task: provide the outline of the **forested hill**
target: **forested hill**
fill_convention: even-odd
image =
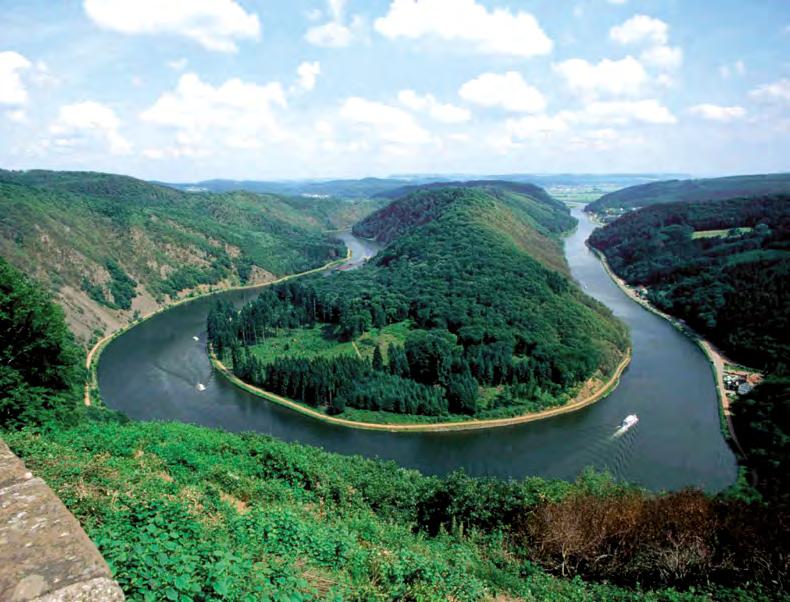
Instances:
[[[790,195],[786,195],[747,200],[734,199],[704,203],[674,203],[648,207],[628,214],[592,234],[589,243],[605,254],[613,270],[630,284],[646,287],[648,298],[661,309],[686,321],[720,347],[735,360],[754,367],[772,369],[790,364]]]
[[[344,253],[343,245],[324,231],[348,226],[377,207],[376,203],[321,199],[298,199],[241,192],[224,194],[190,194],[128,177],[104,173],[0,170],[0,256],[42,282],[64,307],[69,324],[83,342],[131,321],[138,313],[145,314],[171,300],[208,287],[268,281],[275,276],[314,268]]]
[[[564,205],[550,195],[541,187],[531,183],[499,180],[484,179],[480,180],[437,182],[418,184],[412,184],[404,186],[378,194],[377,196],[392,199],[396,199],[405,197],[412,193],[422,190],[429,190],[441,188],[482,188],[490,191],[499,190],[506,190],[528,196],[537,201],[565,210]]]
[[[442,420],[453,414],[486,417],[524,413],[567,402],[569,394],[590,377],[611,374],[627,345],[627,333],[606,308],[585,296],[568,277],[558,233],[574,224],[565,209],[496,187],[443,187],[417,191],[366,219],[355,231],[393,241],[366,265],[355,271],[301,279],[270,288],[237,315],[233,307],[218,307],[209,318],[209,335],[217,350],[231,360],[238,375],[270,390],[337,414],[348,408],[427,416]]]
[[[633,186],[609,193],[588,205],[585,210],[594,213],[602,213],[627,210],[657,204],[682,201],[695,202],[740,198],[744,199],[777,194],[790,194],[790,172],[777,174],[751,175],[701,179],[673,180],[654,182]]]
[[[507,231],[507,235],[513,238],[519,247],[549,267],[567,273],[567,268],[559,241],[559,235],[573,228],[575,223],[566,206],[552,197],[541,188],[530,184],[486,181],[460,182],[442,186],[432,185],[409,188],[389,205],[372,214],[354,226],[353,231],[360,236],[388,243],[415,228],[438,218],[455,203],[463,204],[469,200],[470,191],[480,192],[480,198],[488,198],[489,208],[495,209],[489,216],[492,224]]]

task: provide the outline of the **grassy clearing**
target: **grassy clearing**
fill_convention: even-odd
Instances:
[[[411,320],[405,321],[391,324],[379,329],[373,329],[366,332],[356,340],[357,345],[363,358],[372,359],[375,348],[378,345],[386,362],[389,360],[387,352],[389,344],[394,344],[403,345],[411,325]]]
[[[387,348],[390,343],[403,344],[411,324],[410,320],[368,331],[352,342],[345,342],[337,340],[332,325],[317,325],[312,328],[291,329],[273,337],[269,337],[264,343],[251,347],[252,352],[264,363],[269,363],[280,357],[288,356],[310,358],[319,357],[330,358],[345,355],[355,355],[354,342],[363,358],[371,360],[376,346],[380,346],[385,359],[387,359]]]
[[[341,342],[334,339],[333,334],[326,325],[317,325],[312,328],[290,329],[277,336],[269,337],[264,343],[250,347],[252,353],[265,363],[269,363],[280,357],[286,356],[295,357],[324,357],[328,358],[346,355],[356,355],[351,342]]]

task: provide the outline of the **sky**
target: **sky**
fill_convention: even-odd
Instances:
[[[450,173],[454,174],[666,172],[712,175],[790,171],[790,0],[351,0],[0,0],[0,167],[107,171],[166,181],[196,181],[209,178],[286,179]]]

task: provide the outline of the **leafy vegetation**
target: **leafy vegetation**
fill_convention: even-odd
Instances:
[[[130,600],[494,600],[707,601],[763,600],[787,597],[787,507],[740,500],[733,494],[712,498],[695,491],[653,495],[593,473],[584,473],[576,483],[530,478],[518,481],[470,478],[459,472],[439,479],[386,462],[339,455],[254,434],[236,434],[181,424],[135,423],[103,408],[76,413],[81,393],[81,355],[67,331],[61,313],[36,286],[0,260],[0,403],[2,436],[36,474],[45,479],[76,516],[97,545]]]
[[[590,474],[574,484],[533,478],[522,481],[471,479],[458,472],[442,480],[381,462],[340,456],[258,435],[238,435],[178,424],[122,424],[111,422],[87,422],[80,427],[40,436],[31,431],[7,435],[8,442],[36,473],[46,479],[88,530],[130,599],[219,600],[273,599],[376,600],[478,600],[495,598],[605,600],[706,600],[761,600],[760,591],[780,593],[785,575],[787,544],[781,540],[781,517],[735,501],[709,499],[697,492],[652,496]],[[586,575],[615,585],[566,580],[562,576]],[[680,589],[695,587],[685,593],[663,589],[668,583]]]
[[[229,358],[238,377],[272,391],[338,414],[348,408],[430,416],[501,414],[501,408],[540,409],[567,402],[569,391],[599,371],[610,372],[616,366],[627,343],[626,332],[604,307],[583,295],[567,277],[558,236],[575,224],[564,206],[542,193],[535,198],[523,194],[530,186],[486,185],[427,187],[392,203],[353,228],[356,233],[392,243],[369,263],[355,271],[300,279],[269,288],[238,313],[231,305],[220,305],[209,314],[208,335],[218,355]],[[341,351],[343,342],[365,341],[373,329],[386,329],[408,321],[411,329],[379,349],[378,367],[373,367],[373,348],[368,356],[355,357]],[[325,345],[299,346],[306,332],[322,331]],[[293,340],[288,352],[273,358],[283,339]],[[483,404],[482,388],[496,388],[497,394]]]
[[[74,417],[84,376],[82,365],[83,355],[65,324],[61,310],[51,302],[48,296],[0,257],[0,429],[17,428],[24,425],[38,425],[54,421],[69,421]]]
[[[790,462],[790,374],[785,370],[768,376],[763,383],[732,405],[733,419],[738,440],[745,452],[745,456],[740,459],[741,463],[752,469],[757,476],[757,487],[766,497],[788,503],[787,467]]]
[[[64,306],[70,326],[85,340],[97,329],[102,330],[129,319],[135,310],[149,311],[173,298],[184,296],[195,288],[255,282],[316,267],[345,254],[344,244],[325,231],[346,228],[381,204],[373,201],[348,202],[336,199],[293,199],[242,192],[219,194],[191,194],[125,177],[98,173],[0,170],[0,255],[24,271],[37,276]],[[119,312],[111,315],[100,306]]]
[[[585,210],[594,213],[605,213],[609,211],[620,211],[643,207],[655,204],[685,201],[690,202],[702,202],[741,198],[753,198],[781,194],[790,193],[790,173],[736,176],[716,178],[685,180],[669,180],[640,184],[612,192],[589,204]]]
[[[778,196],[749,200],[734,199],[701,203],[676,203],[653,206],[629,214],[593,233],[589,243],[605,254],[613,270],[630,284],[647,287],[649,300],[661,309],[684,320],[738,361],[746,365],[773,370],[787,364],[790,357],[790,295],[788,289],[790,272],[790,196]],[[728,236],[695,237],[694,232],[727,229]]]

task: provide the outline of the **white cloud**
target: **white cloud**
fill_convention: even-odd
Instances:
[[[638,94],[648,79],[646,71],[638,60],[629,56],[620,60],[603,59],[595,65],[583,59],[570,59],[558,64],[553,67],[565,80],[568,87],[575,92],[588,97],[594,97],[602,93],[616,95],[632,96]]]
[[[661,20],[640,14],[632,17],[620,25],[611,28],[609,34],[611,39],[621,44],[626,45],[638,43],[649,43],[655,45],[665,45],[668,40],[668,25]]]
[[[405,106],[415,111],[428,113],[435,120],[444,123],[462,123],[468,121],[471,117],[470,111],[464,108],[448,103],[441,103],[432,94],[420,95],[413,90],[401,90],[398,95],[399,101]]]
[[[349,46],[353,41],[358,33],[364,26],[363,18],[357,16],[352,17],[350,25],[345,22],[344,13],[346,0],[327,0],[329,20],[325,23],[311,27],[305,35],[305,39],[314,46],[336,48]],[[314,18],[320,18],[320,11]]]
[[[23,109],[16,109],[14,110],[6,111],[5,115],[7,119],[15,123],[26,123],[28,120],[27,112]]]
[[[583,132],[573,137],[569,141],[570,148],[585,150],[590,149],[598,151],[608,151],[625,147],[644,144],[645,139],[642,135],[624,132],[609,128],[604,128]]]
[[[260,85],[233,78],[216,87],[204,82],[195,74],[189,73],[181,76],[175,91],[165,93],[140,116],[143,121],[176,130],[176,145],[166,151],[173,156],[198,156],[210,153],[214,144],[236,149],[259,149],[272,140],[281,140],[287,136],[279,124],[276,109],[287,107],[286,95],[281,84],[277,82]]]
[[[655,99],[641,99],[643,100],[594,102],[587,104],[581,111],[563,111],[559,116],[570,122],[597,125],[625,125],[630,123],[661,124],[675,124],[677,120],[670,110]]]
[[[167,66],[171,69],[175,71],[182,71],[186,68],[188,64],[188,60],[185,58],[180,58],[178,59],[171,60],[167,62]]]
[[[688,111],[692,114],[707,120],[726,122],[741,118],[746,114],[746,110],[740,106],[726,106],[704,103],[690,107]]]
[[[131,144],[119,133],[120,121],[112,109],[98,102],[92,101],[85,101],[66,105],[60,107],[57,119],[50,127],[50,132],[58,137],[53,141],[54,146],[71,147],[86,138],[94,138],[102,141],[107,144],[111,153],[116,155],[127,154],[131,151]]]
[[[754,89],[749,93],[752,98],[759,101],[770,102],[786,102],[790,103],[790,78],[784,78],[774,82],[762,85]]]
[[[730,64],[724,64],[719,67],[719,73],[723,79],[728,79],[735,75],[739,76],[743,76],[746,72],[746,68],[745,64],[742,60],[738,60]]]
[[[510,71],[503,74],[491,73],[484,73],[474,79],[463,84],[459,90],[459,95],[466,101],[486,107],[499,107],[511,111],[517,112],[536,113],[542,111],[546,106],[546,99],[539,90],[528,84],[518,72]]]
[[[640,54],[641,61],[648,65],[661,69],[670,70],[678,68],[683,63],[683,53],[681,48],[677,46],[673,47],[665,45],[661,45],[647,49]]]
[[[506,128],[512,137],[518,139],[528,139],[537,136],[543,136],[559,132],[565,132],[568,128],[568,124],[563,118],[556,116],[536,115],[506,120]]]
[[[623,5],[627,3],[629,1],[627,0],[608,0],[606,1],[610,4],[619,5]]]
[[[28,98],[28,92],[22,80],[21,74],[32,66],[31,62],[24,56],[14,51],[5,51],[0,53],[0,104],[13,105],[20,105],[26,103]]]
[[[298,84],[301,89],[305,91],[310,91],[315,88],[317,77],[321,73],[320,63],[317,61],[313,62],[302,62],[297,69],[298,80]]]
[[[194,40],[208,50],[223,52],[237,52],[236,41],[242,39],[259,39],[261,31],[260,22],[256,14],[246,12],[235,0],[165,0],[84,0],[83,7],[88,16],[102,28],[127,34],[175,34]]]
[[[623,23],[611,28],[609,34],[611,39],[623,45],[641,45],[647,47],[640,53],[640,60],[646,65],[666,70],[674,69],[682,65],[683,55],[682,49],[677,46],[668,46],[669,36],[669,26],[665,22],[655,18],[640,14],[632,17]]]
[[[533,15],[524,11],[512,12],[507,9],[495,9],[490,11],[484,6],[473,0],[392,0],[387,14],[374,22],[375,29],[386,38],[402,38],[415,39],[427,37],[436,37],[443,40],[464,42],[472,45],[476,51],[483,53],[528,57],[547,54],[552,51],[552,41],[544,32]]]
[[[378,137],[382,142],[391,143],[398,145],[425,144],[433,141],[430,133],[417,123],[413,116],[405,110],[385,104],[358,97],[351,97],[346,100],[340,109],[340,116],[346,121],[362,128]]]
[[[330,22],[309,29],[306,35],[306,40],[313,45],[323,47],[344,47],[350,45],[353,38],[353,34],[349,28],[342,24],[334,22]]]

